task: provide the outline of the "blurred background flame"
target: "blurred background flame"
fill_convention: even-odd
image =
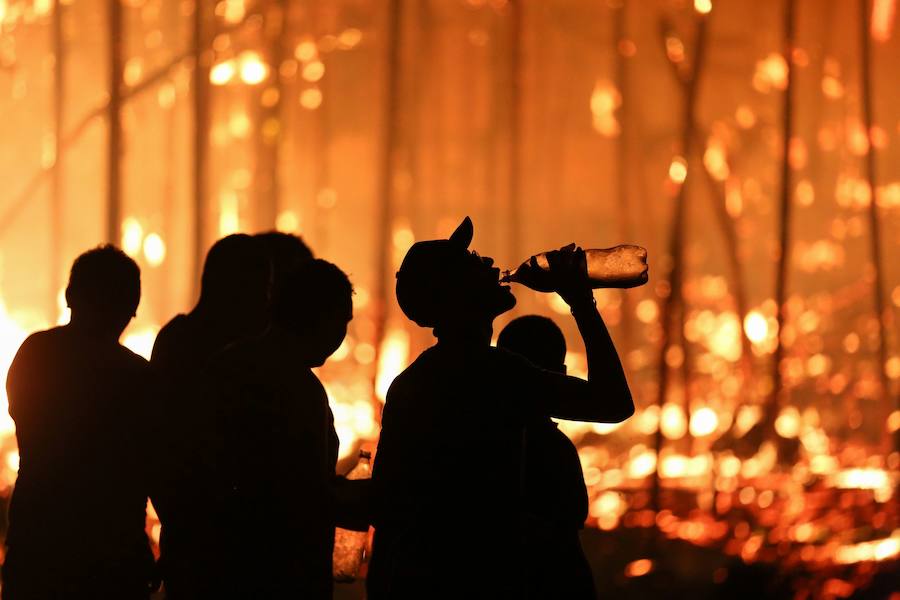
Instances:
[[[510,267],[535,252],[574,241],[589,248],[636,242],[650,249],[651,284],[628,292],[597,290],[596,298],[628,371],[638,411],[626,424],[559,423],[578,446],[591,503],[584,543],[601,588],[636,597],[653,592],[720,594],[756,565],[764,565],[789,598],[889,597],[900,558],[900,527],[897,510],[900,354],[895,315],[900,299],[900,176],[900,97],[896,0],[711,1],[365,0],[0,0],[0,179],[0,374],[28,332],[68,320],[63,294],[68,264],[78,253],[105,240],[118,244],[142,266],[144,297],[123,343],[147,357],[160,326],[194,302],[199,264],[212,241],[231,232],[273,229],[296,233],[351,274],[357,291],[350,335],[320,372],[335,416],[343,469],[362,444],[375,444],[382,402],[392,379],[430,342],[430,333],[409,326],[392,301],[393,272],[414,240],[445,236],[466,213],[477,223],[475,248]],[[517,289],[518,313],[556,316],[570,340],[569,373],[585,376],[586,360],[562,298]],[[12,420],[0,409],[0,489],[9,497],[18,464]]]

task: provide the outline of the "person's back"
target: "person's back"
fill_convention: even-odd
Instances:
[[[538,415],[526,423],[523,452],[525,505],[531,516],[526,552],[532,595],[543,598],[592,599],[596,596],[591,573],[577,536],[588,515],[588,498],[579,457],[575,446],[547,415]],[[566,342],[561,330],[551,319],[535,315],[527,315],[513,320],[499,333],[497,347],[520,355],[536,366],[551,372],[565,373]]]
[[[140,292],[137,266],[117,250],[107,247],[86,253],[76,261],[67,295],[74,314],[70,324],[34,334],[24,342],[11,366],[7,382],[10,412],[16,423],[20,458],[19,473],[9,511],[8,553],[4,569],[3,599],[30,598],[146,598],[153,575],[153,559],[144,530],[146,504],[151,486],[149,387],[149,369],[145,360],[118,344],[118,336],[134,312]],[[125,281],[106,281],[107,293],[116,296],[115,286],[136,287],[123,311],[114,303],[96,308],[96,287],[98,276],[123,274]]]
[[[448,597],[471,590],[472,581],[480,581],[478,597],[511,597],[522,589],[515,574],[521,561],[519,516],[524,509],[520,468],[522,431],[530,406],[526,361],[495,348],[438,343],[422,355],[392,383],[384,411],[375,472],[380,506],[370,582],[372,597],[405,598],[417,590],[430,589],[437,581]]]
[[[162,484],[152,500],[162,523],[161,541],[161,560],[167,596],[174,599],[204,597],[218,567],[218,548],[214,539],[215,517],[210,511],[213,501],[212,465],[209,448],[214,416],[202,401],[201,377],[211,358],[232,343],[259,334],[265,326],[271,273],[269,260],[259,242],[246,234],[235,234],[217,241],[210,250],[205,261],[199,303],[189,314],[176,316],[160,331],[154,344],[150,364],[159,383],[158,407],[164,470]]]
[[[352,287],[344,274],[333,265],[318,259],[298,268],[280,288],[273,304],[273,324],[263,336],[237,344],[214,358],[206,374],[205,399],[217,416],[217,466],[219,527],[217,537],[234,547],[222,567],[228,575],[228,588],[234,597],[282,599],[292,597],[324,600],[331,597],[332,581],[331,564],[335,522],[334,477],[338,448],[337,439],[325,389],[310,369],[321,365],[343,340],[352,312]]]

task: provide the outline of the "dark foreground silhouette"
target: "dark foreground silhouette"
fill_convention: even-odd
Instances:
[[[145,510],[151,482],[149,447],[149,369],[145,360],[118,344],[119,336],[135,313],[140,297],[140,273],[133,260],[109,245],[82,254],[73,264],[66,297],[72,312],[71,324],[32,334],[23,344],[9,370],[7,385],[11,415],[16,422],[20,467],[9,513],[8,549],[3,571],[3,600],[92,598],[114,600],[147,599],[154,578],[153,559],[145,532]]]
[[[375,523],[376,531],[368,578],[369,598],[418,598],[422,590],[438,589],[439,598],[538,598],[530,589],[523,552],[529,522],[522,459],[523,435],[527,422],[550,415],[573,420],[618,422],[632,415],[634,408],[622,367],[593,299],[587,278],[583,251],[551,252],[551,271],[558,276],[558,292],[569,303],[585,343],[589,372],[588,381],[540,369],[517,355],[490,346],[493,319],[516,305],[509,288],[499,284],[499,269],[493,268],[493,261],[466,250],[474,233],[467,218],[449,239],[414,243],[397,273],[397,297],[404,314],[421,326],[434,329],[438,344],[422,353],[392,384],[387,397],[373,475],[378,502]]]
[[[577,535],[588,516],[588,496],[576,447],[547,415],[536,415],[525,424],[523,454],[525,509],[530,520],[526,529],[526,552],[528,585],[531,597],[593,600],[596,596],[592,575]],[[565,373],[566,342],[562,332],[552,320],[541,316],[530,315],[514,319],[499,333],[497,347],[520,355],[536,366],[551,372]]]
[[[216,474],[223,492],[218,535],[232,546],[224,562],[233,597],[269,599],[294,598],[329,599],[332,593],[332,551],[337,510],[332,489],[338,453],[338,442],[325,390],[310,368],[321,366],[343,341],[352,315],[352,286],[344,273],[327,261],[314,260],[288,276],[275,295],[272,326],[260,337],[234,345],[213,360],[207,373],[210,404],[216,407],[221,436]]]
[[[201,293],[196,307],[188,314],[175,316],[158,334],[151,356],[151,365],[158,381],[159,441],[161,485],[152,499],[161,521],[160,560],[168,599],[211,597],[219,591],[223,549],[216,538],[218,516],[214,512],[216,494],[214,445],[216,434],[211,407],[203,401],[202,373],[212,357],[234,342],[261,333],[266,325],[271,275],[270,260],[262,244],[251,236],[237,233],[217,241],[207,255],[201,280]]]

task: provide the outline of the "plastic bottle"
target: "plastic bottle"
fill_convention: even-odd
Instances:
[[[647,250],[636,245],[619,245],[611,248],[585,250],[588,277],[592,288],[629,288],[642,285],[648,281]],[[549,270],[550,268],[546,252],[532,257],[513,270],[504,272],[501,281],[518,283],[540,292],[551,292],[556,290],[554,279]]]
[[[368,532],[347,530],[342,528],[336,528],[333,557],[333,578],[339,582],[351,582],[356,579],[365,554],[368,537]],[[359,460],[352,470],[347,473],[346,478],[350,480],[371,479],[371,453],[361,450],[359,454]]]

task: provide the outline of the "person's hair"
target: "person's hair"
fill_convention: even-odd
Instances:
[[[217,241],[210,249],[206,257],[202,274],[200,298],[204,304],[226,304],[233,303],[236,297],[245,298],[258,292],[263,297],[267,296],[271,275],[271,267],[267,256],[260,242],[247,234],[232,234]]]
[[[134,314],[139,303],[141,293],[140,270],[136,262],[115,246],[107,244],[90,250],[80,255],[73,263],[66,292],[67,303],[73,311],[84,311],[111,317],[130,316]]]
[[[313,252],[300,236],[288,233],[276,231],[261,232],[252,236],[260,242],[271,263],[273,271],[273,280],[276,285],[291,271],[314,258]]]
[[[325,315],[345,310],[349,312],[352,305],[353,287],[347,275],[335,265],[322,259],[314,259],[296,268],[286,275],[276,288],[272,306],[272,318],[275,323],[295,330],[302,330],[307,322],[320,319]]]
[[[560,329],[551,319],[537,315],[526,315],[511,321],[501,332],[498,337],[497,346],[523,356],[535,365],[548,370],[558,371],[564,365],[566,352],[566,344],[564,336]]]

